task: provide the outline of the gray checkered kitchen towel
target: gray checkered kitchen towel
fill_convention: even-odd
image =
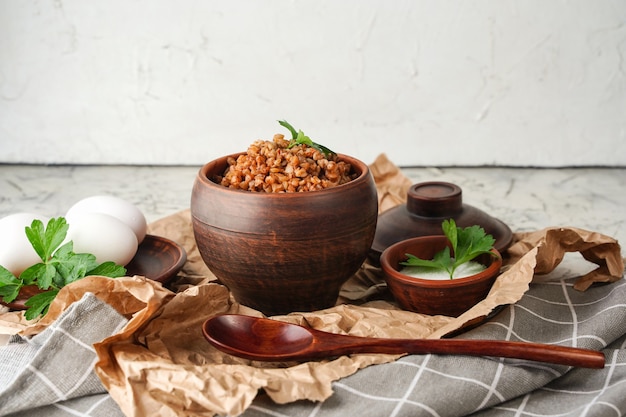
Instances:
[[[248,417],[323,417],[327,416],[392,417],[496,416],[540,416],[544,417],[585,416],[626,416],[626,283],[623,279],[612,284],[595,286],[583,293],[573,289],[574,280],[563,280],[533,285],[518,303],[507,307],[491,320],[459,337],[477,339],[495,339],[549,343],[603,350],[607,363],[603,370],[577,368],[508,359],[457,356],[423,355],[405,356],[396,362],[368,367],[333,384],[335,394],[323,403],[300,402],[277,406],[265,396],[259,396],[244,415]]]
[[[456,356],[420,355],[405,356],[396,362],[368,367],[333,384],[335,394],[321,404],[304,401],[283,405],[275,404],[264,395],[259,395],[245,413],[245,417],[400,416],[583,416],[626,416],[626,281],[594,286],[584,293],[572,289],[573,279],[533,284],[519,303],[506,307],[491,320],[461,336],[465,338],[516,340],[562,344],[603,350],[607,359],[606,369],[594,370],[507,359]],[[0,415],[40,416],[121,416],[121,411],[106,393],[92,370],[96,359],[90,344],[116,332],[126,321],[109,307],[92,296],[88,295],[68,309],[52,326],[30,340],[14,337],[9,346],[0,349]]]
[[[122,414],[117,405],[108,394],[93,369],[97,358],[93,344],[117,332],[126,324],[127,320],[107,304],[100,301],[93,294],[87,293],[80,301],[73,304],[49,327],[39,334],[31,338],[12,336],[7,345],[0,348],[0,415],[31,416],[43,416],[47,417],[81,415],[111,417]]]

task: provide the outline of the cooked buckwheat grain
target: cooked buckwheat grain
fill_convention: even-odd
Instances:
[[[339,160],[334,154],[327,157],[321,152],[307,145],[297,145],[288,149],[289,141],[281,134],[276,134],[272,141],[257,140],[249,146],[245,154],[241,154],[236,158],[229,158],[227,167],[223,175],[215,178],[216,182],[226,187],[259,192],[277,193],[284,192],[300,192],[320,190],[336,186],[350,181],[356,177],[350,164]]]

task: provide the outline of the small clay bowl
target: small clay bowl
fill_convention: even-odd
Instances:
[[[339,154],[338,159],[350,163],[356,178],[347,183],[323,190],[292,193],[268,193],[232,189],[214,182],[215,175],[224,173],[229,156],[225,156],[208,163],[199,170],[193,187],[190,207],[195,241],[205,264],[230,291],[238,302],[269,315],[285,314],[297,311],[313,311],[335,306],[341,285],[358,270],[367,257],[375,232],[378,208],[376,187],[368,166],[355,158]],[[229,155],[235,159],[239,154]]]
[[[389,290],[399,305],[404,309],[415,312],[430,315],[442,315],[452,317],[457,317],[481,301],[485,299],[500,271],[502,264],[501,254],[495,249],[491,250],[495,256],[487,254],[482,255],[474,259],[488,267],[480,273],[467,277],[442,280],[425,279],[412,277],[399,272],[403,266],[399,264],[407,259],[406,253],[414,255],[422,259],[431,259],[435,254],[449,245],[447,238],[442,236],[427,236],[408,239],[394,244],[384,250],[380,258],[380,265]]]

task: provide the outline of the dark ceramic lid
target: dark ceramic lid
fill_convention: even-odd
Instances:
[[[491,234],[496,241],[495,248],[502,253],[510,246],[513,237],[510,228],[499,220],[492,217],[479,209],[462,203],[462,189],[454,184],[446,182],[422,182],[411,186],[408,191],[406,204],[397,206],[380,214],[372,247],[372,253],[375,257],[379,256],[385,248],[399,241],[414,237],[432,235],[442,235],[441,223],[446,219],[454,219],[458,227],[466,227],[474,225],[478,225],[484,228],[486,233]]]

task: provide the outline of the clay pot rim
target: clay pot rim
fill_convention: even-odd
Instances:
[[[498,249],[492,248],[491,252],[496,255],[490,265],[484,270],[479,273],[466,277],[442,280],[436,280],[413,277],[400,273],[390,262],[391,253],[399,250],[399,248],[421,243],[425,244],[432,241],[436,242],[447,241],[447,237],[443,235],[427,235],[403,240],[392,245],[383,251],[380,258],[380,265],[384,273],[386,279],[390,279],[398,281],[404,284],[419,287],[437,288],[446,289],[467,286],[490,279],[495,274],[499,273],[502,266],[502,257]]]
[[[361,171],[359,175],[349,182],[333,187],[320,190],[301,192],[267,193],[269,192],[254,192],[246,190],[235,189],[223,186],[211,180],[206,174],[210,167],[224,162],[230,157],[235,158],[247,152],[239,152],[220,157],[204,164],[199,170],[197,176],[198,180],[205,186],[212,188],[217,192],[230,193],[234,195],[243,195],[248,194],[252,198],[278,199],[293,198],[291,199],[304,198],[308,198],[312,196],[321,194],[326,195],[333,193],[339,193],[354,187],[367,180],[370,170],[368,165],[357,158],[342,154],[336,153],[338,159],[351,164],[353,170]]]

